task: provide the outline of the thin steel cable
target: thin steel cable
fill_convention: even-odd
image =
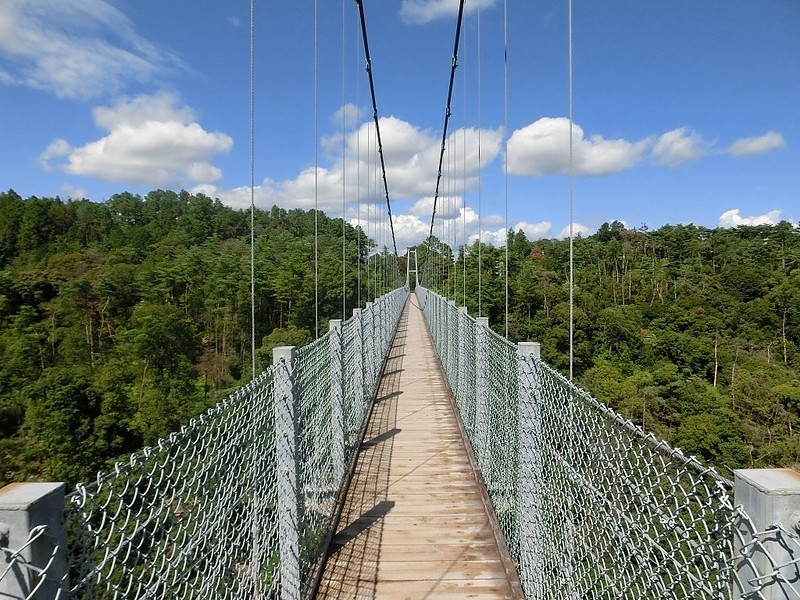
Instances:
[[[478,272],[478,316],[483,316],[482,307],[482,169],[481,165],[482,161],[481,142],[482,93],[482,67],[481,44],[481,13],[479,9],[477,16],[477,35],[478,39],[477,44],[478,53],[477,60],[477,93],[478,165],[478,264],[477,268]]]
[[[376,135],[385,195],[388,216],[391,232],[395,260],[399,260],[391,209],[391,205],[382,144],[379,121],[371,58],[369,48],[365,16],[363,4],[363,0],[356,0],[359,10],[362,34],[364,46],[366,64],[372,100],[373,114],[373,118],[376,128]]]
[[[573,381],[574,347],[574,211],[574,160],[573,137],[574,110],[573,59],[573,15],[572,0],[568,0],[568,82],[569,89],[568,93],[569,111],[569,380]]]
[[[256,370],[255,283],[255,0],[251,0],[250,5],[250,200],[251,204],[250,217],[250,265],[251,325],[251,378],[255,378]]]
[[[319,53],[318,0],[315,0],[314,5],[314,154],[315,158],[314,183],[314,277],[315,299],[315,328],[314,337],[316,340],[319,336],[319,236],[318,199],[319,191],[318,178],[319,172],[318,129],[318,71]]]
[[[346,17],[345,0],[342,0],[342,64],[341,68],[342,88],[342,193],[342,226],[341,230],[342,234],[342,321],[347,320],[346,307],[346,229],[345,225],[346,211],[346,133],[347,129],[345,104],[346,90],[345,78],[346,48]]]
[[[508,1],[504,0],[504,136],[505,140],[504,181],[505,234],[506,238],[505,250],[504,273],[505,303],[504,315],[505,317],[505,338],[508,339],[509,335],[509,236],[508,203],[509,198],[508,191],[508,137],[509,115],[508,72]]]

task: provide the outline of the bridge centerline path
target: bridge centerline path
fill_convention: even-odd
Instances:
[[[378,598],[441,599],[464,598],[496,599],[517,598],[506,574],[505,564],[482,495],[482,490],[471,464],[446,385],[416,297],[413,293],[405,307],[384,371],[338,527],[316,597],[320,599],[346,598],[361,599]]]

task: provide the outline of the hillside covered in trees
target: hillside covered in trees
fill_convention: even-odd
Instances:
[[[251,376],[250,213],[229,208],[205,196],[158,190],[141,197],[123,192],[102,203],[30,197],[24,200],[12,191],[0,194],[0,484],[25,479],[85,480],[112,461],[153,443],[211,405]],[[269,212],[256,211],[256,335],[259,365],[269,364],[271,348],[282,343],[301,345],[311,341],[315,325],[314,248],[315,213],[274,208]],[[327,319],[342,317],[342,222],[319,215],[319,320],[321,331],[327,330]],[[361,235],[362,261],[366,260],[364,235],[346,224],[345,309],[349,315],[360,297],[357,287],[357,238]],[[363,266],[362,302],[375,293],[375,281],[384,282],[383,261],[372,257],[369,276]]]
[[[141,197],[122,192],[103,203],[17,196],[13,191],[0,194],[0,485],[15,480],[87,480],[114,461],[155,442],[250,378],[250,215],[202,195],[157,190]],[[712,230],[693,226],[667,226],[655,231],[627,229],[619,223],[606,224],[595,234],[575,241],[575,378],[579,384],[635,422],[726,472],[739,466],[796,465],[800,460],[800,227],[787,224]],[[256,332],[258,365],[268,364],[271,347],[284,343],[302,345],[312,339],[315,326],[314,211],[256,211]],[[568,371],[568,240],[527,240],[522,232],[509,233],[510,339],[541,341],[545,360],[563,372]],[[391,288],[387,253],[368,258],[363,232],[319,213],[319,328],[376,295]],[[478,314],[478,257],[480,253],[481,308],[497,331],[504,331],[504,250],[475,244],[454,254],[439,241],[430,261],[420,246],[420,266],[427,265],[426,282]],[[347,265],[342,283],[342,227]]]
[[[800,467],[800,226],[787,223],[714,230],[690,225],[666,226],[654,231],[626,229],[621,223],[604,224],[596,234],[574,240],[575,317],[574,374],[576,382],[626,417],[729,475],[732,468],[771,466]],[[543,359],[565,374],[569,369],[569,240],[527,240],[523,232],[509,233],[509,339],[541,342]],[[470,314],[478,314],[478,253],[475,244],[449,262],[447,246],[430,256],[429,280],[460,305],[466,303]],[[504,333],[504,289],[505,249],[481,246],[481,310],[498,333]]]

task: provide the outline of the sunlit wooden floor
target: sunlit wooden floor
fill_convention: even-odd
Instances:
[[[516,598],[518,587],[509,582],[504,563],[483,500],[480,486],[473,471],[423,317],[414,294],[405,308],[383,375],[338,530],[334,537],[317,599],[341,599],[406,598],[410,599],[463,598]]]

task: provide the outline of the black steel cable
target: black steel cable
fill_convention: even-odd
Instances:
[[[365,57],[373,108],[373,118],[376,128],[376,134],[381,166],[384,189],[395,257],[398,259],[398,255],[390,201],[388,185],[379,124],[377,104],[372,69],[371,57],[369,50],[368,40],[364,10],[362,0],[356,0],[359,10]]]

